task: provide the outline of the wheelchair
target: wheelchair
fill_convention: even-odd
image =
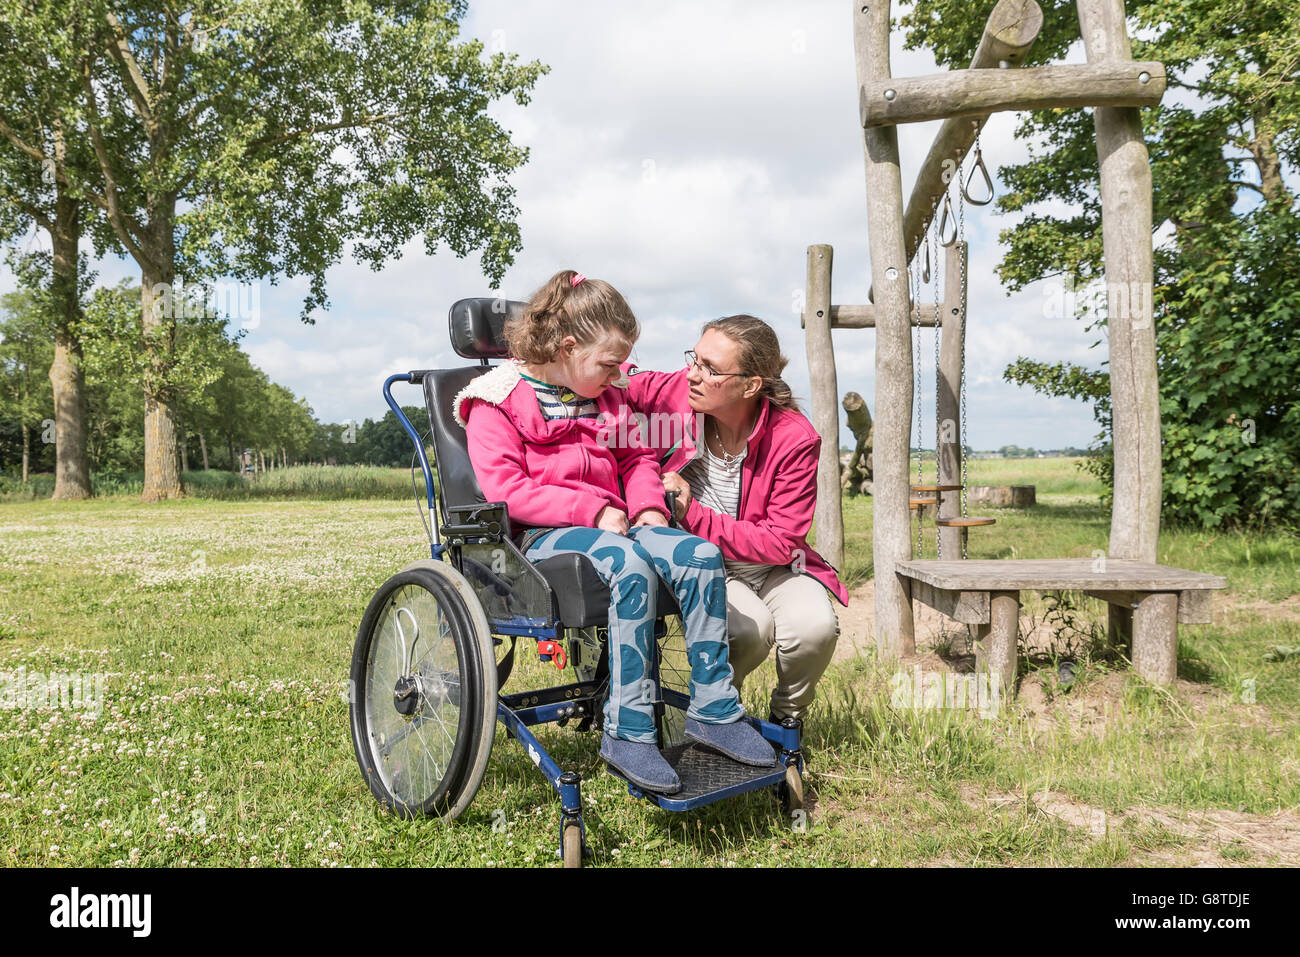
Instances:
[[[407,566],[383,584],[370,601],[358,631],[351,664],[350,725],[356,759],[375,799],[397,816],[434,815],[453,820],[469,807],[483,779],[499,721],[556,791],[560,805],[559,854],[565,867],[578,867],[589,853],[583,822],[579,772],[561,768],[529,729],[549,721],[600,734],[608,688],[607,617],[610,591],[586,556],[570,553],[531,563],[519,548],[504,503],[486,503],[470,463],[464,429],[454,420],[452,402],[468,382],[491,369],[489,359],[505,359],[504,324],[524,303],[479,297],[455,302],[448,318],[455,353],[479,365],[391,375],[382,392],[414,446],[424,478],[430,557]],[[629,793],[671,811],[683,811],[757,789],[771,788],[788,814],[803,805],[801,722],[787,718],[778,724],[745,717],[780,753],[775,768],[748,767],[683,738],[690,672],[678,608],[671,590],[660,581],[650,677],[658,745],[683,782],[672,796],[644,790],[628,780]],[[553,687],[505,693],[520,639],[571,681]],[[392,396],[391,387],[400,381],[424,388],[437,482],[421,437]],[[510,645],[498,661],[496,649]]]

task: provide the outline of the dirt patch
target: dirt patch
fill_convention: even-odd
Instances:
[[[868,581],[851,591],[849,605],[844,608],[836,607],[840,625],[840,635],[833,661],[845,661],[861,655],[873,655],[875,649],[874,626],[874,581]],[[953,621],[934,609],[919,602],[913,602],[915,644],[918,650],[948,649],[959,655],[970,650],[969,644],[975,629]],[[1047,654],[1060,649],[1055,631],[1038,615],[1022,613],[1019,621],[1020,639],[1025,650],[1032,655]]]
[[[1045,733],[1056,731],[1063,717],[1067,726],[1074,731],[1102,737],[1124,719],[1123,703],[1126,675],[1119,673],[1108,674],[1097,680],[1089,681],[1085,687],[1058,694],[1055,678],[1051,674],[1031,673],[1022,679],[1016,701],[1019,707],[1036,731]]]
[[[1031,795],[1030,800],[1036,811],[1086,833],[1097,841],[1112,833],[1120,833],[1137,825],[1158,825],[1178,837],[1185,844],[1180,847],[1136,851],[1132,863],[1139,865],[1212,866],[1229,866],[1241,864],[1293,866],[1300,865],[1300,815],[1293,811],[1280,811],[1269,814],[1249,814],[1227,810],[1178,811],[1174,809],[1140,806],[1112,812],[1083,803],[1058,792],[1046,791]],[[1024,796],[1011,793],[976,794],[971,788],[962,788],[962,796],[968,803],[1002,808],[1024,806]]]
[[[1215,621],[1222,621],[1226,619],[1261,618],[1267,621],[1286,622],[1300,622],[1300,595],[1288,597],[1279,602],[1258,601],[1244,601],[1217,591],[1212,600],[1212,614]]]

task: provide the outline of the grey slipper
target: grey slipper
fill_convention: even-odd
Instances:
[[[707,724],[688,717],[685,726],[685,734],[687,738],[710,747],[743,764],[760,767],[770,767],[776,765],[776,755],[771,745],[749,723],[742,719],[728,724]]]
[[[606,734],[602,736],[600,755],[613,769],[633,783],[647,790],[665,794],[680,792],[682,785],[679,776],[664,758],[655,743],[637,742],[614,738]]]

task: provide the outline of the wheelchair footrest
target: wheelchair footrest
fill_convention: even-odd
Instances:
[[[759,768],[741,764],[722,754],[694,743],[687,743],[662,750],[663,756],[678,774],[682,782],[682,789],[675,794],[667,795],[645,791],[629,783],[629,790],[634,796],[643,797],[668,810],[686,810],[708,804],[743,792],[778,785],[784,780],[785,768],[779,764],[770,768]]]

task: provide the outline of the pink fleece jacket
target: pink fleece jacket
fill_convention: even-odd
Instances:
[[[681,527],[718,545],[727,559],[772,565],[790,565],[801,551],[804,570],[824,585],[844,605],[849,595],[832,567],[807,544],[817,497],[816,478],[821,438],[807,418],[797,411],[784,410],[765,400],[748,443],[748,452],[742,464],[738,519],[712,510],[692,498]],[[656,444],[656,457],[663,471],[678,471],[700,452],[695,435],[696,418],[690,404],[686,368],[673,373],[642,371],[630,364],[623,366],[629,377],[627,396],[637,412],[649,417],[645,431],[650,442]],[[671,446],[665,444],[674,430],[655,426],[669,420],[681,424]]]
[[[454,416],[467,430],[469,456],[484,495],[488,502],[505,502],[514,527],[570,526],[595,527],[598,513],[608,505],[626,512],[632,521],[644,509],[654,509],[667,516],[664,490],[652,448],[627,446],[616,439],[627,434],[627,424],[619,419],[630,414],[624,388],[608,386],[596,400],[600,419],[544,419],[534,391],[510,361],[471,381],[453,402]]]

